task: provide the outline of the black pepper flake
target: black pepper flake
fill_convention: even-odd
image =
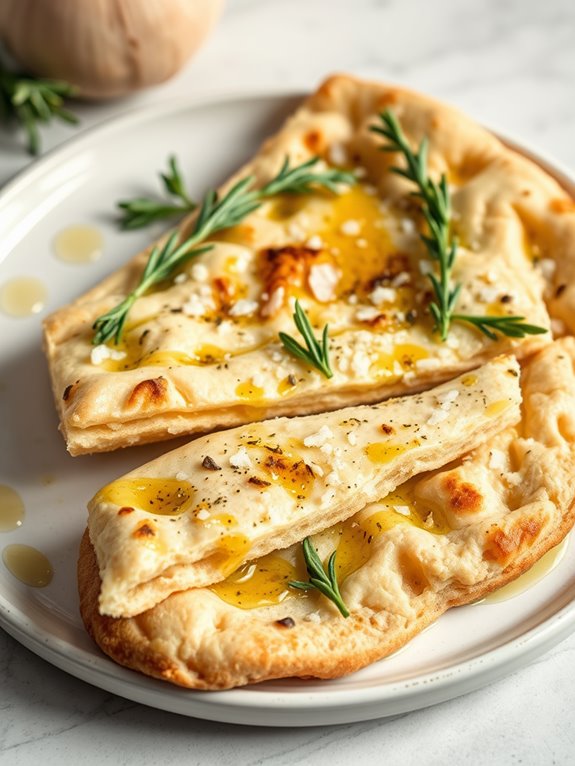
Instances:
[[[267,481],[255,476],[253,476],[248,479],[248,482],[254,485],[259,487],[263,487],[270,486],[271,482]]]
[[[281,627],[287,628],[290,629],[295,627],[295,623],[294,619],[288,616],[286,617],[275,621],[275,624]]]
[[[205,469],[216,471],[222,469],[211,457],[206,455],[202,461],[202,465]]]
[[[508,369],[507,372],[512,376],[517,377],[515,378],[519,377],[519,372],[516,370],[512,369]]]
[[[505,294],[501,296],[500,301],[501,303],[505,304],[509,303],[513,301],[513,296],[508,294]]]
[[[562,295],[565,290],[567,286],[567,284],[560,284],[556,289],[555,293],[555,297],[558,298]]]
[[[289,374],[287,379],[290,386],[291,384],[292,388],[294,386],[297,384],[297,379],[295,375],[293,374]]]

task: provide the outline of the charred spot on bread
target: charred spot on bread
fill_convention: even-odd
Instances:
[[[127,401],[128,408],[135,408],[144,409],[152,405],[158,404],[166,399],[167,387],[167,380],[161,376],[157,378],[147,379],[142,381],[135,386]]]

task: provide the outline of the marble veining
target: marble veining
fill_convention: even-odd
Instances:
[[[229,0],[225,15],[211,40],[181,74],[165,85],[120,102],[80,105],[81,130],[133,107],[187,95],[206,96],[290,87],[309,90],[329,72],[344,71],[405,84],[456,104],[481,121],[516,134],[570,166],[575,167],[575,10],[574,0],[479,0],[474,3],[448,0]],[[388,719],[341,726],[288,730],[239,727],[184,718],[127,701],[79,681],[44,662],[0,630],[0,765],[38,764],[163,764],[259,765],[384,763],[393,764],[522,764],[529,766],[572,764],[575,758],[575,728],[571,721],[575,703],[575,635],[518,672],[482,690],[428,709]],[[15,148],[15,137],[0,131],[0,183],[5,183],[30,160]],[[44,132],[44,149],[56,147],[77,132],[57,124]]]

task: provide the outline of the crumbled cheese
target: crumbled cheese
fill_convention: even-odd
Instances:
[[[304,620],[312,623],[317,624],[321,623],[321,618],[319,612],[315,611],[305,615]]]
[[[494,448],[490,450],[489,464],[489,468],[497,470],[504,470],[507,463],[505,453],[501,450]]]
[[[449,413],[447,410],[438,408],[433,411],[431,415],[428,419],[428,424],[433,426],[442,422],[449,417]]]
[[[420,273],[425,276],[431,273],[435,270],[433,269],[433,265],[430,261],[426,260],[420,260],[418,265]]]
[[[410,509],[408,505],[394,505],[393,507],[395,511],[396,512],[402,515],[406,516],[410,516]]]
[[[355,446],[357,443],[357,437],[355,433],[350,431],[347,435],[347,439],[350,445]]]
[[[498,297],[500,293],[500,289],[495,286],[485,286],[479,291],[478,298],[481,301],[485,303],[491,303],[495,301]]]
[[[288,235],[292,238],[296,240],[300,240],[304,238],[305,233],[301,226],[295,221],[291,221],[288,226]]]
[[[337,471],[331,471],[327,476],[325,480],[327,485],[334,486],[341,484],[341,479]]]
[[[126,357],[126,352],[112,348],[104,344],[101,344],[94,347],[91,351],[91,363],[94,365],[100,365],[103,361],[108,360],[120,361]]]
[[[556,268],[556,262],[549,258],[543,258],[536,263],[537,268],[539,269],[542,275],[546,280],[550,280],[554,275]]]
[[[303,442],[306,447],[322,447],[329,439],[333,438],[333,433],[327,425],[323,425],[319,431],[304,438]]]
[[[358,238],[355,243],[358,248],[363,249],[367,248],[368,247],[368,243],[366,239],[362,238]]]
[[[265,385],[265,377],[260,373],[256,373],[256,374],[252,376],[252,382],[253,386],[260,388],[263,388]]]
[[[415,366],[418,371],[433,370],[440,366],[440,361],[435,358],[426,358],[415,361]]]
[[[371,357],[364,351],[355,351],[351,365],[353,371],[359,378],[368,377],[371,365]]]
[[[452,349],[456,349],[460,347],[460,342],[458,338],[454,334],[450,334],[445,342],[448,347]]]
[[[177,481],[187,481],[189,477],[188,476],[185,472],[181,471],[180,471],[178,472],[177,472],[175,477]]]
[[[383,303],[392,303],[396,300],[397,296],[396,290],[392,288],[381,286],[377,286],[369,295],[369,300],[376,306],[377,306]]]
[[[232,305],[229,310],[229,315],[236,317],[247,316],[255,313],[258,308],[258,302],[253,300],[245,299],[240,299]]]
[[[252,466],[252,462],[249,456],[245,447],[240,447],[234,455],[230,456],[229,461],[230,465],[234,468],[248,468]]]
[[[358,296],[355,294],[350,294],[347,300],[348,304],[352,305],[356,305],[358,302]]]
[[[212,299],[205,300],[196,294],[192,294],[182,308],[183,313],[187,316],[202,316],[211,308],[215,308]]]
[[[356,320],[361,321],[371,321],[375,319],[380,315],[380,311],[377,309],[372,307],[362,306],[355,312],[355,316]]]
[[[451,389],[447,391],[440,394],[436,397],[438,402],[442,405],[451,405],[458,397],[461,392],[457,389]]]
[[[360,233],[361,225],[359,221],[353,219],[349,219],[343,223],[340,227],[340,231],[344,234],[350,236],[356,236]]]
[[[331,163],[338,166],[345,166],[347,163],[347,152],[342,144],[335,143],[330,146],[328,155]]]
[[[324,476],[324,471],[322,467],[316,463],[312,462],[309,463],[309,464],[314,474],[320,478]]]
[[[191,268],[191,275],[194,280],[200,282],[206,282],[209,276],[209,271],[206,265],[201,263],[194,263]]]
[[[339,270],[329,263],[322,263],[312,265],[309,272],[308,281],[309,286],[315,298],[321,302],[327,302],[333,299],[335,292],[335,288],[339,282],[340,274]]]
[[[282,353],[278,351],[273,351],[271,355],[272,361],[276,363],[278,363],[282,362],[284,357]]]
[[[404,234],[409,235],[414,235],[417,231],[415,223],[412,219],[404,218],[400,222],[401,228]]]
[[[222,320],[217,326],[216,332],[220,335],[225,335],[229,333],[234,327],[233,323],[228,320]]]
[[[483,277],[486,282],[486,283],[491,285],[496,283],[498,281],[498,277],[497,273],[491,270],[490,270],[483,275]]]
[[[187,281],[188,277],[188,276],[185,272],[181,272],[175,276],[173,280],[175,284],[181,284],[186,281]]]
[[[323,246],[323,241],[320,236],[316,234],[309,238],[306,243],[306,247],[316,250],[320,250]]]
[[[262,310],[262,314],[265,316],[273,316],[276,312],[280,310],[283,305],[285,293],[285,288],[281,286],[274,290],[267,303]]]
[[[320,451],[324,454],[330,456],[333,454],[333,448],[332,444],[328,443],[324,443],[320,448]]]
[[[337,360],[337,367],[340,372],[344,373],[344,374],[348,372],[350,365],[349,359],[348,359],[344,357],[339,357]]]
[[[197,519],[202,520],[202,521],[207,519],[210,518],[210,513],[205,509],[201,509],[201,510],[197,512],[196,517]]]
[[[396,288],[404,285],[409,283],[411,280],[410,274],[407,272],[401,272],[396,276],[394,277],[391,283],[392,287]]]

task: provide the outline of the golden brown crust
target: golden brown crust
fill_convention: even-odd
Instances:
[[[242,563],[293,543],[347,518],[367,504],[376,501],[415,474],[441,466],[520,419],[519,366],[513,357],[503,356],[478,369],[471,381],[461,377],[418,395],[391,400],[369,407],[348,408],[324,415],[287,419],[274,419],[197,439],[130,472],[101,490],[89,504],[89,529],[99,562],[102,581],[100,608],[105,613],[116,617],[133,615],[153,606],[174,591],[216,583]],[[184,502],[166,516],[157,505],[175,494]],[[125,513],[125,506],[136,508],[130,515]],[[136,489],[149,486],[151,495]]]
[[[464,283],[458,309],[471,313],[499,312],[524,315],[532,323],[548,327],[549,320],[543,300],[544,293],[559,328],[574,330],[575,302],[575,214],[563,189],[537,166],[505,147],[495,137],[453,109],[406,90],[338,75],[325,82],[233,180],[252,172],[261,184],[276,173],[287,152],[296,163],[318,151],[329,161],[335,147],[344,148],[348,160],[367,169],[369,193],[375,189],[385,204],[385,227],[369,234],[360,247],[353,238],[344,262],[360,265],[382,231],[389,240],[380,268],[332,301],[327,285],[309,277],[310,263],[329,265],[336,249],[310,242],[335,203],[321,194],[304,199],[304,207],[277,219],[270,203],[231,234],[223,235],[213,250],[199,260],[209,271],[208,283],[198,284],[190,263],[184,270],[189,279],[139,299],[132,309],[128,335],[139,348],[144,364],[160,351],[197,357],[202,343],[221,347],[223,360],[188,362],[163,360],[124,370],[89,363],[91,327],[96,317],[116,304],[136,284],[149,250],[45,322],[45,344],[63,431],[71,454],[84,454],[241,424],[277,415],[309,414],[417,391],[484,363],[494,355],[511,351],[523,358],[547,341],[542,336],[492,342],[460,323],[451,330],[452,343],[438,349],[430,333],[430,321],[420,313],[425,300],[418,303],[414,325],[408,324],[399,303],[373,308],[369,288],[393,285],[393,259],[403,259],[404,269],[394,276],[410,278],[405,290],[423,298],[429,285],[417,268],[423,257],[417,231],[420,221],[409,197],[410,185],[388,170],[397,158],[380,151],[381,140],[368,130],[381,108],[392,105],[414,145],[428,134],[430,141],[429,163],[432,174],[446,173],[452,186],[454,215],[461,248],[454,277]],[[328,322],[333,331],[334,376],[329,382],[283,352],[277,340],[279,331],[294,333],[286,287],[292,292],[297,288],[319,327]],[[407,368],[399,364],[392,374],[382,374],[381,359],[403,343],[423,348],[427,357]],[[133,394],[144,382],[160,376],[167,382],[161,396],[146,397],[144,408],[131,405]],[[211,316],[180,313],[190,300],[211,302],[219,309]],[[249,321],[233,316],[234,301],[247,298],[259,306]],[[237,395],[238,384],[250,382],[257,369],[263,391],[258,397]],[[273,272],[260,275],[261,252],[283,252]],[[236,258],[244,264],[243,277],[225,264]],[[281,389],[281,380],[296,376],[297,386]],[[216,324],[227,310],[224,337]],[[194,221],[192,216],[181,225],[185,233]],[[75,396],[62,397],[73,383]],[[352,293],[360,304],[347,302]],[[355,349],[353,364],[347,351]]]
[[[369,559],[342,582],[341,592],[353,615],[346,620],[322,597],[292,598],[277,605],[243,609],[226,602],[207,588],[176,593],[152,609],[133,618],[111,619],[98,614],[99,581],[97,563],[87,534],[83,538],[78,571],[81,609],[86,626],[103,651],[118,662],[145,673],[193,689],[222,689],[267,679],[293,676],[331,678],[352,672],[396,650],[450,607],[472,602],[519,576],[566,535],[575,522],[575,340],[569,337],[550,346],[527,363],[523,382],[524,416],[519,429],[507,429],[456,464],[417,481],[414,494],[423,499],[440,486],[449,498],[461,498],[461,487],[467,485],[465,509],[460,526],[443,535],[408,524],[396,524],[375,539]],[[492,492],[497,502],[485,517],[485,505]],[[330,547],[327,537],[317,542],[322,556]],[[285,616],[289,615],[295,625],[285,628]]]

